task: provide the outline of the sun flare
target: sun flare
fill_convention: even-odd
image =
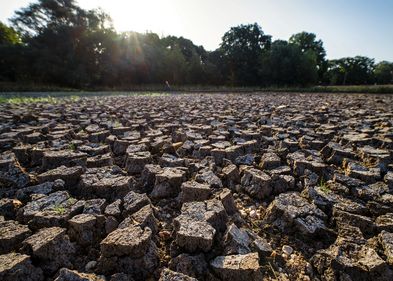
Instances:
[[[176,19],[176,9],[172,6],[162,1],[122,1],[123,5],[116,6],[116,9],[113,10],[111,14],[114,24],[115,29],[119,31],[136,31],[141,32],[152,31],[158,33],[159,35],[164,34],[173,33],[173,30],[180,32],[181,32],[181,26]]]

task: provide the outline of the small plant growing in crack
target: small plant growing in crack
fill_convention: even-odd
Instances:
[[[66,210],[63,206],[57,205],[56,204],[53,208],[53,210],[56,214],[61,215],[63,215],[66,211]]]
[[[68,204],[71,205],[75,204],[77,201],[77,199],[73,198],[69,198],[67,201]]]
[[[320,190],[326,194],[332,193],[331,192],[331,191],[329,187],[327,186],[326,182],[323,178],[322,176],[321,178],[318,186],[320,187]]]
[[[74,143],[70,143],[68,146],[69,149],[73,151],[77,150],[76,149],[76,145]]]

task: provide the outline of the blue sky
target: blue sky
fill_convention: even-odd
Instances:
[[[282,39],[287,40],[292,34],[303,31],[313,32],[322,40],[327,51],[328,58],[339,58],[347,56],[365,55],[374,58],[378,61],[385,60],[393,61],[393,0],[137,0],[77,0],[81,7],[89,9],[100,6],[112,16],[116,30],[122,31],[131,30],[142,32],[151,30],[161,35],[170,35],[183,36],[192,40],[195,44],[202,45],[209,51],[217,48],[223,35],[230,27],[245,23],[252,23],[256,22],[261,25],[265,33],[273,35],[273,39]],[[13,11],[27,5],[33,0],[0,0],[0,20],[4,22],[13,15]]]

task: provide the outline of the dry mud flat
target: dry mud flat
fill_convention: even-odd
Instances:
[[[51,280],[298,280],[393,280],[393,96],[328,94],[224,95],[194,95],[81,98],[78,102],[65,99],[55,104],[0,104],[0,280],[26,281]]]

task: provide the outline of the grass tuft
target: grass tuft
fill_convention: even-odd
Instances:
[[[321,177],[318,187],[319,185],[320,189],[320,190],[326,194],[328,194],[332,192],[327,185],[324,179]]]
[[[66,211],[66,209],[62,206],[57,205],[55,206],[54,206],[53,210],[56,214],[61,215],[63,215]]]
[[[68,204],[72,205],[76,203],[77,201],[77,199],[73,198],[69,198],[67,201]]]
[[[0,96],[0,105],[1,103],[16,104],[25,104],[40,103],[57,104],[61,101],[64,100],[68,100],[72,102],[78,102],[81,98],[80,96],[76,95],[66,96],[62,97],[60,96],[58,97],[50,95],[46,96],[21,96],[18,94],[14,95],[10,95]]]
[[[76,149],[76,145],[74,143],[70,143],[68,146],[69,149],[73,151],[77,150]]]

